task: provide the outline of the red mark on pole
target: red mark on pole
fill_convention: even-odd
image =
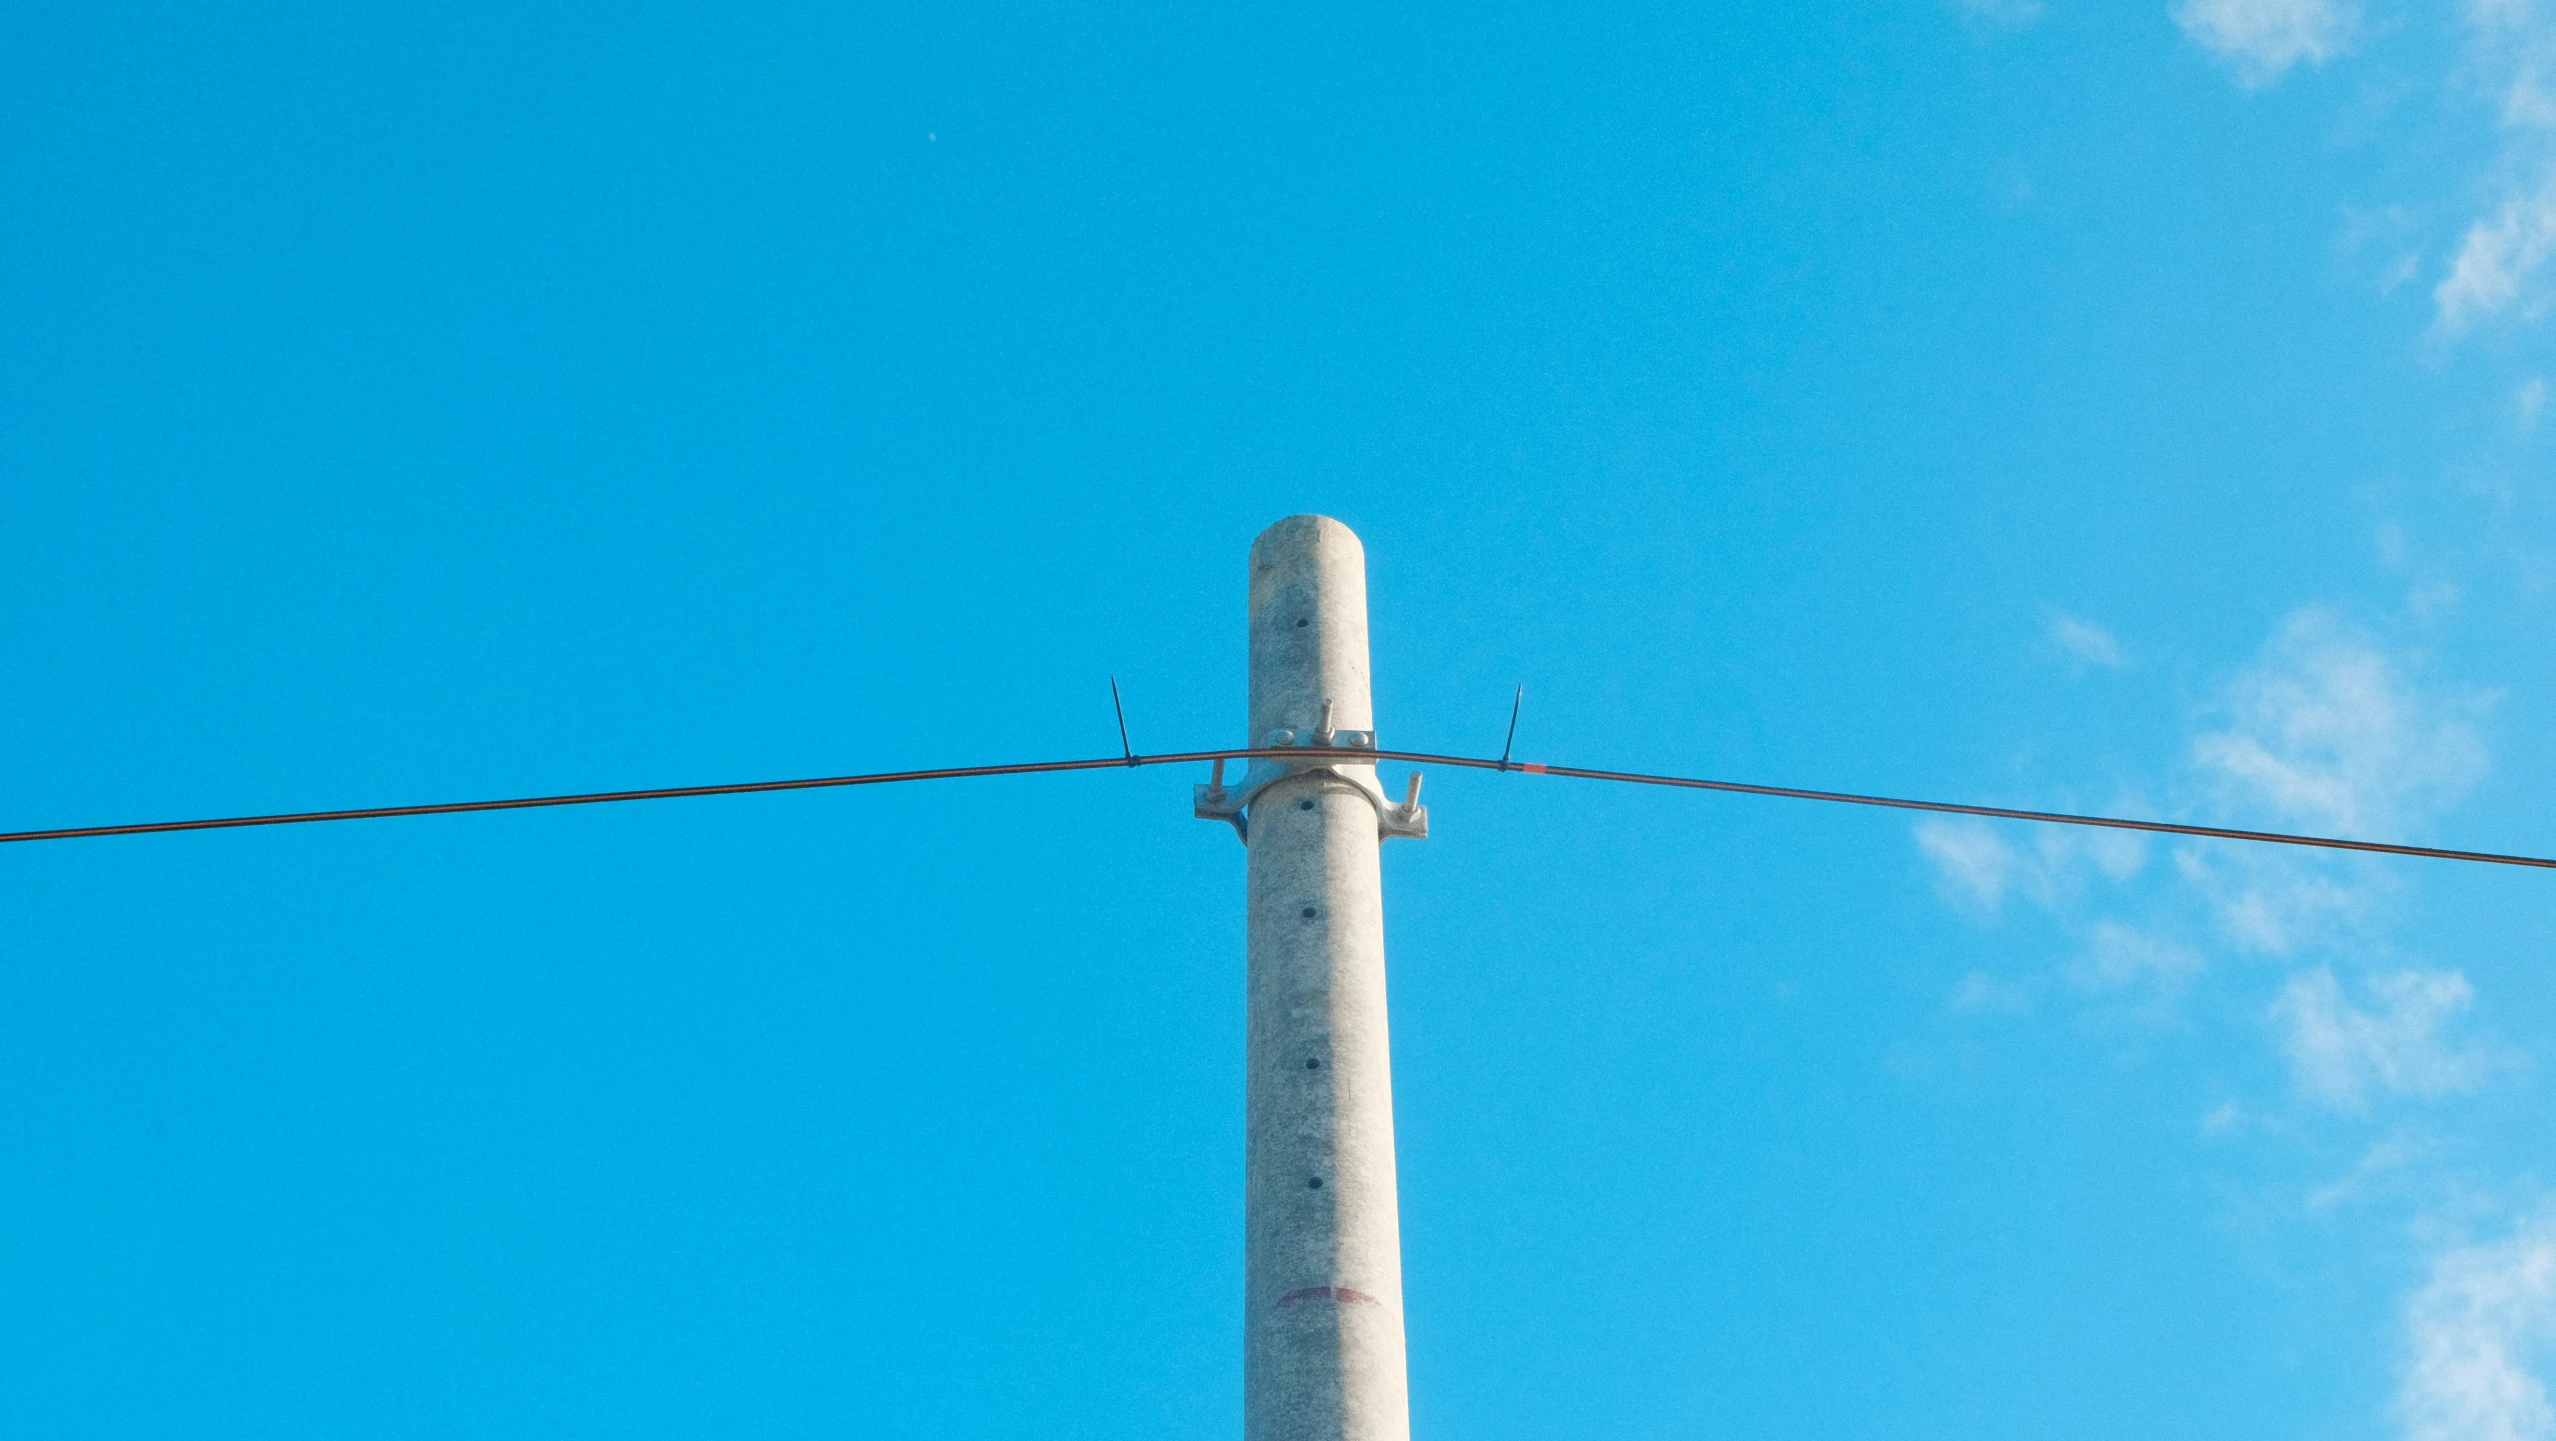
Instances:
[[[1545,764],[1531,763],[1518,763],[1516,768],[1524,772],[1538,774],[1544,774],[1548,772],[1548,768]]]
[[[1294,1290],[1283,1296],[1277,1304],[1281,1308],[1289,1308],[1304,1300],[1331,1300],[1344,1304],[1354,1303],[1372,1305],[1381,1305],[1376,1298],[1351,1288],[1343,1287],[1318,1286]]]

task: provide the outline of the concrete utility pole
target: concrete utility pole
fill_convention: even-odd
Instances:
[[[1427,834],[1416,775],[1402,804],[1386,800],[1370,760],[1254,761],[1239,785],[1198,787],[1196,814],[1233,823],[1247,844],[1248,1019],[1245,1382],[1245,1441],[1407,1441],[1409,1429],[1379,862],[1380,839]],[[1250,551],[1250,745],[1374,750],[1363,546],[1346,526],[1322,516],[1293,516],[1268,528]]]

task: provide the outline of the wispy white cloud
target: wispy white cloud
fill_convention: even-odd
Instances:
[[[1927,820],[1913,827],[1920,850],[1935,864],[1939,882],[1953,898],[1994,914],[2010,894],[2056,909],[2081,894],[2090,872],[2118,882],[2134,875],[2145,865],[2146,845],[2135,833],[2108,832],[2080,835],[2045,826],[2021,833],[2022,843],[2011,842],[1999,828],[1983,820]]]
[[[2473,1020],[2478,998],[2465,971],[2372,960],[2392,953],[2384,926],[2405,881],[2366,859],[2199,840],[2171,845],[2167,867],[2143,867],[2144,849],[2110,860],[2097,847],[2112,838],[1985,821],[1932,818],[1912,828],[1946,898],[1974,915],[2025,902],[2045,912],[2070,939],[2049,971],[1968,971],[1949,990],[1946,1019],[1977,1026],[1986,1019],[2074,1009],[2076,1021],[2170,1020],[2199,1031],[2230,1011],[2215,991],[2252,990],[2240,1012],[2260,1018],[2244,1037],[2283,1079],[2215,1097],[2198,1118],[2197,1144],[2312,1157],[2349,1138],[2351,1162],[2276,1184],[2262,1214],[2334,1226],[2372,1204],[2429,1205],[2449,1176],[2431,1128],[2456,1124],[2445,1099],[2479,1090],[2527,1062]],[[2185,741],[2160,778],[2174,815],[2244,826],[2417,837],[2484,776],[2490,758],[2478,731],[2489,697],[2429,682],[2417,652],[2382,640],[2321,608],[2293,613],[2193,711]],[[2509,1247],[2450,1256],[2415,1306],[2400,1407],[2414,1441],[2556,1441],[2556,1420],[2516,1348],[2522,1329],[2488,1286],[2514,1256]],[[2281,971],[2227,963],[2244,956],[2294,957]]]
[[[2198,806],[2219,821],[2399,840],[2418,833],[2484,776],[2490,758],[2474,724],[2490,697],[2420,686],[2408,661],[2321,608],[2296,611],[2276,630],[2254,662],[2231,677],[2209,712],[2213,720],[2190,743],[2187,778]],[[2258,849],[2186,846],[2174,852],[2174,871],[2206,901],[2224,939],[2244,950],[2279,956],[2350,935],[2367,922],[2393,883],[2382,870],[2364,864]]]
[[[2310,607],[2288,618],[2256,663],[2230,681],[2221,709],[2225,725],[2196,737],[2191,752],[2194,768],[2222,812],[2360,835],[2400,832],[2447,807],[2484,775],[2489,757],[2471,722],[2487,701],[2478,695],[2429,695],[2412,683],[2404,665],[2326,610]]]
[[[2221,940],[2244,952],[2286,957],[2310,946],[2335,943],[2358,933],[2375,913],[2388,882],[2367,865],[2307,858],[2285,852],[2248,848],[2223,848],[2213,852],[2187,845],[2173,853],[2174,872],[2207,904]]]
[[[2532,1369],[2556,1329],[2556,1220],[2543,1215],[2498,1241],[2452,1247],[2434,1258],[2427,1282],[2412,1298],[2406,1311],[2406,1356],[2401,1373],[2398,1408],[2409,1441],[2544,1441],[2556,1432],[2556,1417],[2543,1382]]]
[[[2499,140],[2494,156],[2467,182],[2477,199],[2433,284],[2432,341],[2445,344],[2484,324],[2538,322],[2556,305],[2548,268],[2556,256],[2556,0],[2462,0],[2466,56],[2446,92],[2488,99]],[[2225,61],[2245,89],[2264,89],[2298,66],[2318,66],[2351,50],[2362,33],[2360,6],[2352,0],[2176,0],[2172,16],[2188,38]],[[2347,209],[2337,251],[2355,270],[2366,271],[2385,295],[2427,267],[2416,213],[2401,204]]]
[[[2171,12],[2185,35],[2229,64],[2242,85],[2252,90],[2269,86],[2297,64],[2316,66],[2348,50],[2358,31],[2359,11],[2344,0],[2182,0]]]
[[[2502,317],[2533,321],[2545,313],[2549,298],[2539,281],[2539,273],[2556,250],[2556,172],[2552,172],[2530,193],[2505,196],[2492,213],[2473,222],[2461,240],[2448,272],[2434,289],[2438,329],[2445,336],[2456,336],[2484,319]]]
[[[2152,1010],[2165,1010],[2205,968],[2206,958],[2196,949],[2115,921],[2098,921],[2090,935],[2087,950],[2070,969],[2071,978],[2083,989],[2097,992],[2138,994]]]
[[[1914,831],[1921,850],[1936,866],[1939,881],[1951,894],[1992,912],[2001,904],[2019,870],[2020,858],[2007,843],[1985,824],[1929,820],[1918,824]]]
[[[2116,637],[2101,627],[2054,609],[2046,611],[2045,632],[2048,638],[2062,650],[2082,662],[2117,670],[2125,664],[2124,650]]]
[[[2368,208],[2347,204],[2342,208],[2343,220],[2335,242],[2335,259],[2345,272],[2367,282],[2382,296],[2387,296],[2422,273],[2421,223],[2413,210],[2399,203]]]
[[[2029,993],[2017,983],[2000,980],[1979,969],[1966,973],[1954,987],[1947,999],[1947,1008],[1957,1015],[2015,1014],[2028,1010],[2031,1004]]]
[[[2420,1137],[2402,1133],[2387,1136],[2367,1148],[2345,1175],[2310,1192],[2305,1203],[2310,1211],[2328,1211],[2361,1197],[2389,1176],[2402,1172],[2431,1153],[2431,1146]]]
[[[2269,1012],[2299,1092],[2337,1111],[2365,1112],[2375,1092],[2428,1097],[2475,1089],[2491,1072],[2495,1058],[2484,1049],[2458,1046],[2445,1033],[2451,1022],[2471,1005],[2474,993],[2459,972],[2406,970],[2370,979],[2366,988],[2373,1004],[2366,1009],[2353,1003],[2330,970],[2319,968],[2293,977],[2274,1001]]]
[[[2129,1006],[2131,1014],[2164,1020],[2216,971],[2221,954],[2305,958],[2254,1003],[2290,1079],[2290,1100],[2228,1101],[2203,1127],[2211,1137],[2376,1116],[2387,1103],[2474,1091],[2518,1061],[2514,1053],[2467,1038],[2462,1025],[2476,998],[2465,974],[2456,969],[2367,968],[2386,949],[2382,925],[2405,881],[2366,859],[2198,841],[2174,845],[2170,865],[2152,873],[2139,837],[1933,817],[1912,827],[1946,897],[1962,909],[1994,917],[2015,900],[2041,908],[2076,938],[2055,971],[2065,993],[1974,971],[1953,988],[1947,1009],[1959,1016],[2025,1009],[2025,999],[2073,993],[2088,1007]],[[2490,760],[2477,726],[2490,696],[2423,683],[2418,655],[2387,645],[2322,608],[2288,616],[2198,712],[2168,789],[2181,815],[2244,826],[2417,838],[2484,775]],[[2416,1163],[2412,1149],[2372,1151],[2352,1176],[2305,1192],[2312,1206],[2338,1204],[2382,1173]]]
[[[2459,608],[2463,593],[2455,582],[2435,579],[2422,582],[2409,588],[2405,602],[2406,613],[2419,620],[2432,621],[2453,613]]]
[[[2418,685],[2411,662],[2325,610],[2311,607],[2286,618],[2252,663],[2230,676],[2189,745],[2178,786],[2186,812],[2231,824],[2406,839],[2416,836],[2483,776],[2490,760],[2475,725],[2491,697]],[[2172,872],[2208,909],[2223,940],[2245,951],[2278,956],[2351,935],[2372,915],[2391,884],[2380,871],[2351,862],[2261,849],[2194,844],[2174,850]],[[1928,819],[1912,828],[1946,895],[1966,908],[1995,915],[2011,897],[2063,914],[2081,908],[2098,881],[2125,882],[2142,873],[2147,848],[2135,834],[2002,826],[1979,820]]]
[[[2550,74],[2556,71],[2556,29],[2552,29],[2546,5],[2540,0],[2467,0],[2462,6],[2470,28],[2471,46],[2483,82],[2499,96],[2501,120],[2512,128],[2556,129],[2556,90],[2551,90]]]
[[[2542,273],[2556,250],[2556,83],[2556,17],[2542,0],[2469,0],[2464,7],[2469,33],[2469,81],[2495,99],[2502,149],[2487,173],[2487,209],[2468,224],[2434,293],[2436,338],[2449,339],[2490,320],[2530,321],[2544,316],[2552,299]]]
[[[1958,0],[1960,11],[1971,21],[2000,28],[2020,28],[2038,19],[2045,7],[2037,0]]]

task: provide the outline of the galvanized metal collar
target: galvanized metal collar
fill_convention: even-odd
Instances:
[[[1328,753],[1299,759],[1260,756],[1251,758],[1243,778],[1231,788],[1223,783],[1224,761],[1217,761],[1211,782],[1194,788],[1194,813],[1198,818],[1227,821],[1247,843],[1249,807],[1258,795],[1277,782],[1296,775],[1323,774],[1338,778],[1368,798],[1377,811],[1379,840],[1397,837],[1426,838],[1428,813],[1418,800],[1421,778],[1414,772],[1405,799],[1397,804],[1387,799],[1375,774],[1375,761],[1341,756],[1342,751],[1375,751],[1376,741],[1373,731],[1330,730],[1327,725],[1312,730],[1280,729],[1265,737],[1255,749],[1268,750],[1299,748]]]

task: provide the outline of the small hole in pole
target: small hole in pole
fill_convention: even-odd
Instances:
[[[1309,1058],[1305,1063],[1305,1068],[1310,1071],[1319,1069],[1321,1062],[1317,1059]]]
[[[1302,909],[1301,914],[1304,919],[1313,919],[1317,916],[1318,912],[1317,908],[1313,907],[1306,907]]]
[[[1309,620],[1305,618],[1300,618],[1295,623],[1296,628],[1306,628],[1309,624]]]
[[[1308,1180],[1308,1189],[1320,1190],[1323,1183],[1319,1177],[1315,1177]]]
[[[1298,809],[1308,811],[1315,809],[1316,805],[1315,801],[1311,799],[1304,799],[1299,802]]]

